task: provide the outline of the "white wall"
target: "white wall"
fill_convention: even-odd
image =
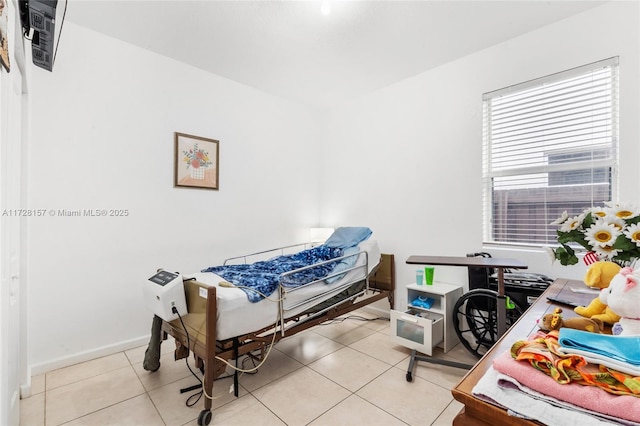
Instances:
[[[144,308],[140,285],[160,267],[187,273],[220,263],[227,257],[308,239],[308,228],[319,222],[319,177],[313,171],[313,159],[318,156],[318,117],[313,112],[261,92],[93,32],[66,22],[53,72],[34,69],[31,96],[31,132],[29,151],[29,207],[49,210],[70,209],[128,209],[129,217],[61,217],[48,215],[29,221],[29,360],[34,374],[126,347],[146,343],[152,315]],[[220,191],[173,188],[173,135],[177,131],[220,140]]]
[[[406,300],[403,285],[414,281],[414,267],[404,262],[412,254],[460,256],[482,250],[481,148],[482,142],[482,94],[494,90],[616,55],[620,55],[620,200],[640,202],[639,154],[640,126],[639,86],[640,16],[637,2],[613,2],[460,59],[393,85],[335,109],[326,116],[326,134],[323,147],[327,164],[322,199],[324,224],[361,223],[371,226],[380,241],[382,252],[395,253],[399,288],[396,301]],[[545,273],[553,277],[582,278],[585,265],[570,267],[552,266],[546,254],[539,250],[501,250],[487,247],[494,257],[517,258],[527,263],[531,271]],[[443,281],[467,285],[466,268],[438,267],[435,274]],[[358,196],[353,196],[352,190],[357,181],[364,182],[364,188]],[[352,182],[352,185],[337,185],[340,181]]]

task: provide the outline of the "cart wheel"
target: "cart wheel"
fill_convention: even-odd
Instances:
[[[497,309],[498,297],[497,292],[487,289],[475,289],[465,294],[456,302],[453,312],[453,320],[455,331],[464,347],[477,358],[481,358],[495,343],[498,339],[497,324]],[[524,311],[515,300],[511,300],[514,306],[506,310],[506,325],[508,329],[521,315]]]
[[[408,382],[412,382],[412,374],[411,372],[407,372],[406,375],[406,381]]]
[[[197,423],[200,426],[208,426],[212,419],[212,414],[210,410],[202,410],[199,415]]]

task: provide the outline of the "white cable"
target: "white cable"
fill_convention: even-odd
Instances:
[[[244,369],[236,367],[226,360],[218,356],[213,357],[222,362],[234,370],[243,373],[250,373],[258,370],[266,361],[274,345],[277,332],[274,326],[272,339],[262,360],[259,364],[250,369]],[[243,287],[248,288],[263,296],[264,298],[273,302],[280,302],[283,298],[276,300],[271,299],[259,291],[249,287],[243,286],[236,286],[230,283],[230,285],[220,285],[226,288],[230,288],[234,287],[239,288]],[[209,396],[206,392],[203,379],[202,383],[203,395],[207,398],[212,400],[221,396],[215,397]],[[280,319],[280,310],[277,311],[275,324],[277,325]],[[228,282],[223,282],[226,284]]]

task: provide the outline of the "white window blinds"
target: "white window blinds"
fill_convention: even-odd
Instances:
[[[612,200],[617,163],[618,80],[617,75],[618,61],[616,57],[493,92],[483,95],[483,168],[484,240],[489,243],[552,244],[556,243],[556,227],[549,224],[565,211],[579,213],[586,208]]]

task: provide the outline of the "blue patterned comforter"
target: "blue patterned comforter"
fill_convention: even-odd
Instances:
[[[337,258],[343,255],[343,249],[330,247],[323,245],[289,255],[285,255],[265,261],[256,262],[252,264],[231,265],[210,267],[202,270],[202,272],[212,272],[235,285],[240,287],[247,295],[250,302],[257,302],[263,299],[263,295],[269,296],[276,290],[281,280],[282,274],[307,266]],[[331,273],[340,261],[336,261],[298,272],[287,278],[287,282],[281,284],[287,287],[297,287],[325,277]]]

